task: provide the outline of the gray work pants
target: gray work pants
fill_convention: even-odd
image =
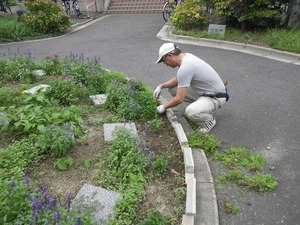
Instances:
[[[185,107],[184,114],[198,126],[203,127],[213,119],[213,114],[217,109],[221,108],[224,103],[226,102],[226,98],[221,98],[202,96],[197,95],[195,91],[189,87],[188,86],[184,102],[184,103],[188,105]],[[174,88],[169,88],[169,92],[173,97],[176,96],[177,91],[177,87],[172,87]]]

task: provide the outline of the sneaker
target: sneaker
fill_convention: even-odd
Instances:
[[[203,133],[207,133],[211,131],[211,129],[215,126],[216,122],[215,118],[213,116],[213,120],[212,120],[208,123],[204,126],[206,127],[199,128],[199,131]]]

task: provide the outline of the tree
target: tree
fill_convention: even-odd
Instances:
[[[289,3],[288,8],[287,15],[285,23],[286,27],[291,28],[300,28],[300,0],[290,0]]]
[[[281,0],[277,1],[273,0],[215,0],[215,4],[218,9],[217,12],[222,15],[225,19],[225,23],[230,26],[234,26],[239,25],[243,32],[247,30],[251,27],[255,27],[259,26],[264,27],[269,27],[278,23],[279,19],[279,15],[281,14],[282,8],[282,4],[286,0]]]

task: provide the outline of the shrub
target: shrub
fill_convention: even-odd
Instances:
[[[60,126],[55,125],[51,125],[43,130],[37,139],[39,148],[41,149],[42,153],[49,155],[54,156],[57,158],[65,156],[73,145],[75,144],[75,142],[73,138],[73,133],[70,128],[70,124],[66,125]]]
[[[0,179],[0,190],[1,188],[0,197],[0,224],[17,224],[21,225],[30,224],[79,224],[86,225],[95,224],[93,208],[85,204],[77,205],[71,209],[71,194],[68,194],[66,201],[59,201],[55,195],[50,197],[45,187],[41,186],[38,188],[31,185],[28,178],[24,178],[24,180],[16,180]]]
[[[195,29],[195,28],[200,29],[204,28],[208,23],[210,21],[204,16],[203,15],[203,11],[199,1],[195,0],[185,0],[181,5],[176,7],[172,15],[169,19],[170,22],[176,26],[176,27],[184,30]]]
[[[23,140],[13,142],[13,144],[8,147],[4,149],[0,149],[0,179],[3,178],[12,178],[19,179],[23,177],[24,173],[24,171],[27,167],[29,165],[34,162],[38,160],[38,151],[33,144],[29,141],[25,139],[21,139]]]
[[[16,103],[20,103],[21,95],[20,91],[12,89],[12,88],[7,87],[4,87],[0,88],[0,105],[3,106],[9,106]]]
[[[133,121],[142,121],[146,119],[150,119],[155,117],[156,113],[156,103],[153,97],[153,93],[149,87],[144,83],[141,82],[134,79],[130,79],[122,82],[120,81],[112,81],[107,90],[108,96],[106,103],[106,107],[110,110],[115,112],[122,118]]]
[[[53,2],[49,0],[28,0],[24,3],[29,11],[22,16],[23,21],[27,23],[36,31],[40,32],[44,34],[59,33],[63,32],[71,26],[71,21],[69,16],[65,14],[63,10],[59,6]]]
[[[17,21],[16,17],[10,16],[4,16],[6,17],[1,17],[0,24],[0,43],[2,42],[15,41],[19,41],[29,37],[39,36],[41,34],[37,31],[34,31],[27,23],[21,22],[17,22]]]

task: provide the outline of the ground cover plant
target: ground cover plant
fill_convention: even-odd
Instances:
[[[0,184],[4,191],[1,197],[1,203],[5,210],[0,210],[1,224],[95,224],[92,220],[93,209],[79,212],[70,208],[71,201],[84,183],[90,183],[122,193],[123,197],[117,204],[114,217],[108,224],[157,224],[157,219],[162,224],[178,224],[181,219],[184,209],[185,191],[184,172],[182,154],[175,134],[166,118],[158,115],[156,111],[157,102],[153,98],[152,92],[146,84],[134,79],[129,79],[119,72],[105,70],[97,58],[90,59],[71,53],[68,57],[46,56],[44,61],[35,62],[30,51],[22,52],[21,48],[15,52],[9,49],[4,57],[0,58],[0,91],[1,95],[0,120]],[[114,141],[107,143],[100,137],[103,132],[102,124],[109,122],[129,122],[136,122],[139,136],[131,136],[128,130],[119,130]],[[110,95],[102,107],[95,107],[88,96],[103,93]],[[35,94],[27,94],[25,90],[36,86],[41,83],[50,85],[50,88],[39,89]],[[163,144],[168,139],[171,144]],[[38,71],[43,71],[42,77]],[[17,69],[12,71],[7,68]]]
[[[226,185],[236,185],[240,187],[242,192],[252,190],[260,194],[263,194],[274,190],[278,187],[277,179],[272,173],[265,173],[265,168],[268,164],[267,162],[261,153],[250,153],[246,146],[232,147],[226,150],[221,150],[222,142],[216,140],[212,134],[204,134],[196,131],[187,137],[190,145],[195,149],[202,149],[211,161],[222,165],[226,171],[216,175],[216,185],[217,189],[220,189]],[[224,203],[226,213],[235,214],[239,212],[239,208],[234,206],[226,199]]]

